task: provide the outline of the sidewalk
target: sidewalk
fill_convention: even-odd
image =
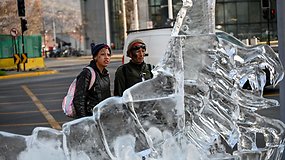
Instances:
[[[0,76],[0,80],[5,79],[11,79],[15,78],[30,77],[39,76],[43,75],[56,74],[59,72],[55,70],[50,70],[47,66],[46,68],[29,71],[21,71],[17,72],[16,70],[10,71],[6,71],[6,75]],[[111,58],[111,61],[121,61],[123,56],[122,53],[114,53]],[[55,61],[59,59],[70,59],[75,57],[60,57],[58,58],[49,58],[46,60],[50,60],[50,59]],[[76,57],[76,58],[81,59],[90,59],[91,61],[91,55],[87,55],[87,56]]]

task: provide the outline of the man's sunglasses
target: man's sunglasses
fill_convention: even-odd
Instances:
[[[146,46],[142,44],[142,45],[133,46],[132,49],[133,50],[139,50],[141,48],[145,50],[146,50]]]

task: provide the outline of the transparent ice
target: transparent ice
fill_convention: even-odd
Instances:
[[[284,148],[284,131],[285,125],[279,120],[267,118],[256,113],[257,110],[280,106],[277,100],[263,98],[263,89],[266,83],[266,68],[270,71],[270,82],[274,87],[282,80],[284,72],[283,67],[277,54],[268,45],[261,45],[250,47],[242,47],[220,38],[215,35],[214,13],[215,9],[215,0],[183,0],[183,6],[178,15],[167,50],[163,58],[153,71],[155,75],[153,79],[137,84],[124,92],[123,97],[112,97],[102,102],[95,107],[93,116],[75,120],[64,124],[62,132],[49,128],[35,128],[30,136],[17,135],[0,131],[0,159],[37,160],[103,160],[107,159],[122,160],[208,160],[276,160],[281,159]],[[258,135],[262,135],[265,147],[257,148]],[[251,90],[241,89],[247,80],[250,85]]]

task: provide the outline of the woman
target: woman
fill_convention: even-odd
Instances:
[[[105,44],[101,44],[95,45],[96,44],[91,44],[92,56],[93,56],[91,61],[89,65],[88,66],[92,68],[95,72],[95,82],[89,91],[89,85],[91,80],[92,74],[89,69],[85,68],[83,70],[78,76],[77,79],[73,102],[76,114],[77,119],[78,118],[86,116],[91,116],[92,114],[93,108],[99,103],[105,99],[111,96],[110,87],[110,81],[109,74],[106,68],[110,62],[111,54],[111,50],[109,46]]]

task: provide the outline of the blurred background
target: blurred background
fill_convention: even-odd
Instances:
[[[79,54],[90,54],[90,43],[107,43],[115,50],[122,50],[128,31],[146,29],[172,27],[178,12],[182,5],[182,0],[91,0],[1,0],[0,5],[0,36],[9,35],[12,28],[16,28],[21,35],[21,22],[20,17],[25,18],[27,22],[27,29],[23,35],[26,36],[40,36],[40,48],[45,51],[53,50],[56,57],[56,52],[62,52],[68,48],[79,52]],[[258,43],[267,43],[273,45],[277,45],[277,38],[276,0],[216,0],[216,28],[231,34],[249,45],[254,45]],[[25,16],[19,16],[17,4],[20,1],[24,1],[25,6]],[[11,54],[0,53],[2,59]],[[2,52],[5,50],[2,45]]]

